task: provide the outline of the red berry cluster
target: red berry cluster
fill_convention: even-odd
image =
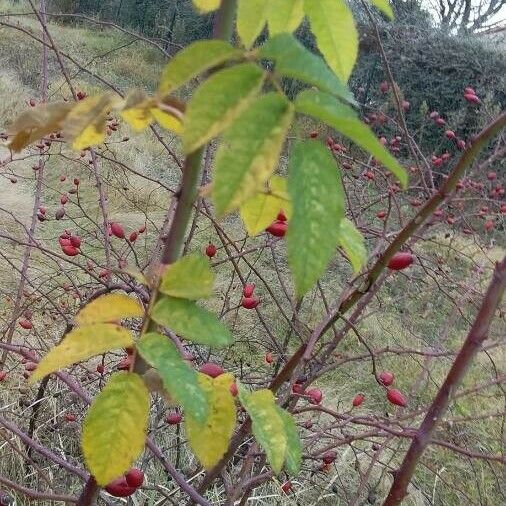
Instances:
[[[129,497],[140,487],[141,487],[144,481],[144,473],[140,470],[136,468],[132,468],[123,476],[114,480],[107,485],[105,489],[109,494],[115,497]]]

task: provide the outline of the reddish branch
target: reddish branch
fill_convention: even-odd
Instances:
[[[417,465],[424,451],[431,441],[431,437],[449,405],[452,394],[458,387],[476,355],[487,337],[491,322],[500,303],[506,287],[506,257],[496,266],[493,277],[473,325],[443,384],[439,390],[431,405],[410,446],[398,471],[394,472],[394,481],[383,506],[394,506],[400,503],[407,494],[407,489]]]

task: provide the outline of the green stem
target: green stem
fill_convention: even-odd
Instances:
[[[213,38],[224,40],[231,40],[233,35],[234,27],[234,22],[237,5],[237,0],[222,0],[222,3],[216,18],[213,33]]]
[[[185,160],[182,179],[178,196],[178,201],[171,226],[165,244],[161,260],[162,264],[169,264],[175,262],[180,256],[183,248],[186,231],[191,218],[193,207],[197,197],[200,178],[201,165],[203,156],[203,147],[187,156]]]

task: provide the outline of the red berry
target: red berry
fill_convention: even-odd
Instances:
[[[292,490],[292,485],[291,481],[287,481],[281,485],[281,488],[284,493],[287,494]]]
[[[7,372],[5,371],[0,371],[0,382],[4,381],[7,375]]]
[[[375,178],[374,172],[373,172],[369,170],[364,173],[364,175],[365,177],[370,180],[374,180]]]
[[[267,228],[266,231],[272,235],[276,237],[284,237],[286,233],[287,229],[287,225],[286,222],[280,221],[276,221]]]
[[[311,132],[310,133],[310,138],[314,139],[318,137],[318,133],[317,131],[313,131]]]
[[[132,468],[125,474],[125,478],[127,485],[131,487],[138,488],[143,485],[144,479],[144,474],[141,470],[136,468]]]
[[[272,352],[267,352],[265,355],[265,361],[267,364],[271,364],[273,361],[273,356]]]
[[[73,182],[75,186],[79,186],[80,182],[79,178],[74,178]]]
[[[490,181],[496,180],[497,176],[496,172],[490,171],[489,173],[488,171],[487,178]]]
[[[494,221],[492,220],[487,220],[484,226],[486,231],[492,231],[490,230],[494,229]]]
[[[103,364],[99,364],[98,366],[97,364],[96,370],[98,373],[103,374],[105,371],[105,366]]]
[[[141,226],[138,231],[140,235],[141,234],[144,233],[146,230],[146,224],[145,224]]]
[[[241,306],[246,309],[250,310],[256,308],[260,302],[260,300],[253,297],[243,297],[241,302]]]
[[[199,369],[200,372],[209,376],[213,378],[215,378],[219,376],[224,373],[224,369],[220,366],[214,363],[204,363]]]
[[[170,425],[177,425],[181,423],[182,419],[182,415],[179,413],[171,413],[166,416],[165,421]]]
[[[383,219],[385,218],[387,214],[386,211],[379,211],[376,215],[378,219]]]
[[[243,296],[248,298],[252,296],[255,288],[255,284],[253,283],[246,283],[243,288]]]
[[[111,495],[115,497],[127,497],[132,495],[136,490],[134,487],[130,487],[126,481],[126,477],[121,477],[109,483],[104,489]]]
[[[79,248],[81,245],[81,240],[79,236],[72,236],[71,235],[70,240],[71,245],[75,247],[75,248]]]
[[[72,414],[68,413],[67,412],[64,416],[65,420],[68,422],[74,422],[76,420],[76,416]]]
[[[71,245],[64,245],[66,246],[62,246],[62,250],[65,255],[72,257],[76,256],[79,254],[79,250],[75,247]]]
[[[476,95],[476,94],[475,90],[471,87],[466,87],[464,91],[464,94],[469,94]]]
[[[456,136],[455,132],[451,130],[447,130],[445,133],[445,136],[449,139],[455,139],[456,137]]]
[[[112,234],[116,237],[120,239],[124,239],[125,237],[125,233],[123,227],[118,223],[111,223],[110,227],[111,229]]]
[[[328,465],[333,463],[336,459],[337,458],[337,454],[335,451],[329,450],[330,451],[326,451],[322,456],[322,461],[326,464]]]
[[[60,198],[60,202],[63,206],[64,205],[68,202],[68,196],[64,194]]]
[[[29,104],[31,107],[35,107],[36,105],[36,100],[32,98],[29,100]]]
[[[437,111],[433,111],[429,114],[429,118],[434,120],[438,118],[439,117],[439,113]]]
[[[388,92],[390,87],[388,82],[386,81],[384,81],[380,83],[380,90],[382,93],[386,93]]]
[[[302,384],[296,383],[292,386],[292,392],[296,394],[302,395],[304,391]]]
[[[230,385],[230,392],[234,398],[235,397],[238,395],[238,388],[236,383],[235,382]]]
[[[403,394],[398,390],[396,389],[389,389],[387,392],[387,398],[389,401],[391,403],[398,406],[403,406],[403,407],[407,405],[407,401]]]
[[[312,404],[316,405],[320,404],[323,398],[323,395],[320,389],[311,389],[306,392],[306,393],[309,397],[309,402]]]
[[[407,252],[397,252],[391,259],[388,264],[388,267],[393,270],[400,270],[404,269],[408,267],[413,263],[414,259],[411,253]]]
[[[28,320],[24,319],[25,320],[21,320],[18,322],[20,326],[24,329],[29,330],[33,328],[33,324]]]
[[[464,96],[467,102],[475,104],[479,104],[481,102],[480,100],[475,94],[465,93]]]
[[[60,175],[60,179],[59,177],[60,182],[64,182],[66,180],[66,176],[64,175]]]
[[[440,117],[435,120],[436,125],[440,126],[444,126],[446,123],[446,121],[442,118]]]
[[[286,222],[288,219],[286,215],[282,209],[278,214],[277,217],[277,221]]]
[[[355,396],[352,402],[353,407],[357,407],[361,405],[365,399],[365,395],[360,393]]]
[[[129,241],[133,243],[134,242],[136,241],[138,237],[138,233],[134,231],[129,235]]]
[[[28,371],[34,371],[37,367],[37,363],[33,362],[26,362],[25,366],[25,370]]]
[[[217,251],[217,249],[215,245],[211,243],[209,243],[205,250],[205,254],[210,258],[212,258],[216,255]]]
[[[503,204],[501,207],[501,212],[502,214],[506,214],[506,204]]]
[[[460,150],[464,150],[466,148],[466,144],[464,140],[460,139],[457,142],[457,148]]]
[[[390,372],[386,371],[383,372],[379,374],[379,379],[382,384],[386,386],[390,386],[394,381],[394,374]]]
[[[409,111],[410,107],[410,102],[405,100],[403,101],[402,102],[402,107],[405,112]]]

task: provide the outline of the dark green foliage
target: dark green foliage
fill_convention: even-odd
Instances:
[[[506,106],[505,80],[506,70],[506,56],[494,48],[487,39],[456,37],[450,36],[428,25],[397,24],[391,25],[384,23],[380,24],[382,40],[394,77],[411,106],[406,116],[408,126],[413,132],[421,127],[421,110],[426,106],[429,111],[436,110],[449,122],[448,126],[458,132],[459,137],[466,139],[480,128],[484,115],[476,112],[476,106],[469,106],[463,97],[463,89],[468,86],[472,86],[487,106],[502,109]],[[362,40],[361,58],[352,78],[352,89],[356,90],[361,86],[366,89],[365,96],[360,97],[362,103],[376,107],[386,99],[379,91],[379,83],[387,78],[373,33],[368,24],[360,31],[366,35]],[[429,122],[423,131],[422,146],[429,149],[441,141],[441,130]]]

